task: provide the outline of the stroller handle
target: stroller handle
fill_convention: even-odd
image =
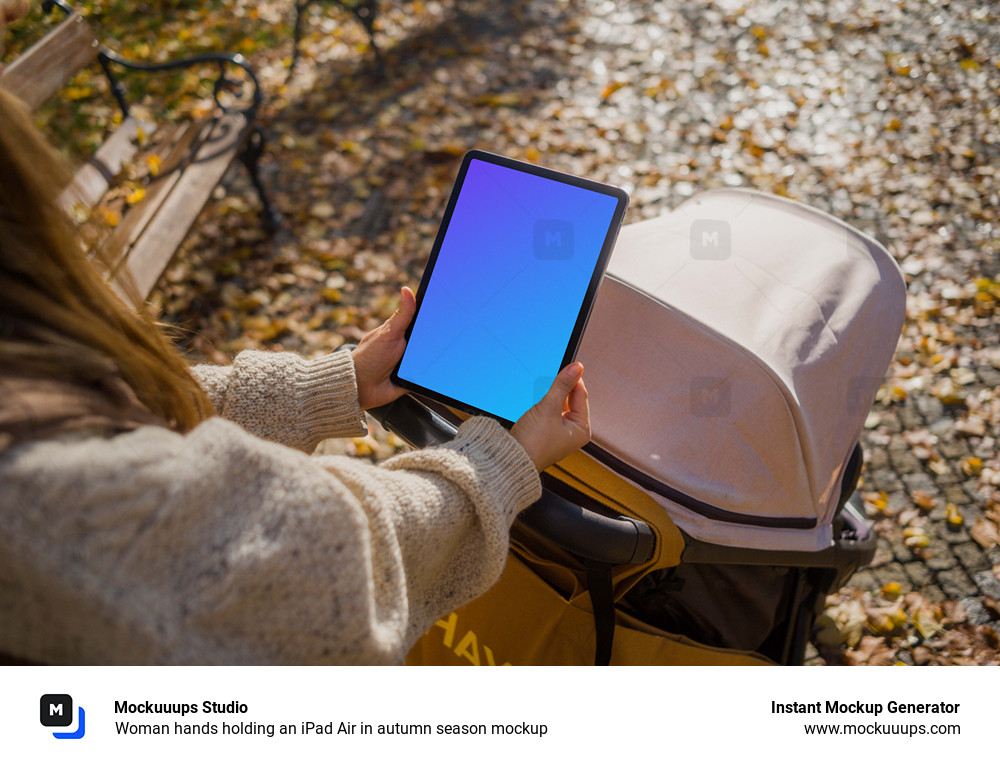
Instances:
[[[652,557],[656,537],[651,528],[642,521],[615,514],[602,515],[570,501],[548,488],[543,488],[542,497],[519,516],[517,521],[567,551],[587,560],[611,564],[642,563]],[[384,427],[396,434],[414,448],[420,448],[441,444],[455,437],[457,426],[413,395],[406,394],[392,403],[366,411]]]

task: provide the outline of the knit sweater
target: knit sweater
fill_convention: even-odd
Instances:
[[[501,426],[486,418],[471,418],[448,445],[399,455],[377,466],[352,458],[308,455],[322,438],[364,434],[351,354],[341,351],[311,362],[290,354],[242,352],[231,367],[194,367],[219,414],[184,435],[151,425],[122,434],[76,433],[17,445],[0,454],[0,652],[40,662],[86,664],[225,664],[400,663],[413,642],[442,615],[483,593],[498,578],[506,558],[509,528],[516,514],[540,496],[540,481],[525,451]]]

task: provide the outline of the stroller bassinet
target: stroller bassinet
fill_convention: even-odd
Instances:
[[[438,623],[411,654],[412,662],[577,663],[601,662],[705,664],[801,661],[814,615],[826,596],[872,556],[875,546],[854,488],[861,468],[858,438],[898,339],[905,311],[905,287],[897,265],[880,244],[822,212],[784,199],[745,190],[705,192],[668,214],[623,228],[579,350],[590,395],[594,439],[588,447],[546,472],[544,497],[515,527],[510,563],[501,582],[483,598]],[[452,412],[406,396],[377,414],[384,424],[417,446],[448,437],[455,420]]]

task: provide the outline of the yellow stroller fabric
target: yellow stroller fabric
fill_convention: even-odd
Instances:
[[[597,641],[594,613],[586,572],[577,560],[524,528],[515,526],[511,552],[502,578],[486,595],[438,621],[410,652],[408,663],[420,665],[592,665]],[[551,469],[550,474],[613,509],[647,522],[655,530],[656,542],[652,558],[643,564],[619,565],[612,569],[613,598],[616,602],[647,572],[679,564],[684,543],[681,534],[662,508],[653,499],[586,455],[578,452]],[[616,608],[613,649],[609,662],[614,665],[766,665],[774,663],[755,653],[709,647],[646,624]]]

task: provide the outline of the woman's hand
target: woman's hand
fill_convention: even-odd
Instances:
[[[591,436],[588,394],[582,379],[583,365],[575,361],[561,371],[542,400],[522,416],[511,429],[511,433],[526,451],[539,472],[569,455],[586,444]]]
[[[406,345],[405,332],[415,313],[415,295],[409,287],[402,287],[400,305],[390,318],[377,328],[366,334],[352,352],[355,367],[360,409],[365,410],[392,402],[406,391],[392,383],[389,376],[401,358]]]

